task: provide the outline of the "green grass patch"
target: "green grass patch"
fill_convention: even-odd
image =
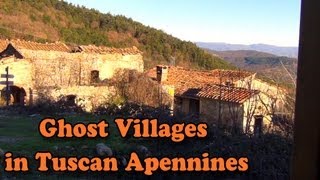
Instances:
[[[136,140],[131,140],[121,138],[118,131],[116,126],[113,122],[114,118],[113,117],[101,116],[99,117],[91,115],[68,115],[65,117],[66,122],[73,124],[80,122],[86,124],[100,121],[105,119],[109,124],[109,129],[108,127],[109,136],[105,138],[59,138],[55,137],[51,138],[46,138],[42,137],[38,129],[39,124],[42,119],[47,116],[41,116],[31,117],[27,115],[19,116],[5,116],[1,117],[0,122],[0,147],[5,151],[10,151],[14,153],[19,153],[31,155],[37,151],[51,150],[54,149],[54,146],[62,147],[69,146],[76,148],[80,148],[82,146],[86,146],[94,148],[97,143],[103,143],[107,144],[111,147],[117,147],[116,150],[123,151],[129,148],[125,145],[132,143]],[[55,116],[56,119],[62,118],[62,116]]]

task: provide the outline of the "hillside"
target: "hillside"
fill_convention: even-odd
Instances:
[[[246,57],[265,58],[272,57],[276,57],[278,56],[269,53],[259,52],[260,51],[246,50],[227,51],[217,51],[206,49],[206,50],[215,55],[223,58],[229,62],[239,67],[240,66],[244,66],[244,61]]]
[[[285,56],[290,57],[297,58],[298,54],[298,48],[296,47],[283,47],[265,44],[253,44],[249,45],[237,44],[219,43],[211,42],[198,42],[196,43],[199,47],[216,51],[229,51],[246,50],[250,50],[268,53],[277,55],[278,56]]]
[[[232,66],[225,61],[206,52],[190,42],[182,41],[159,30],[144,25],[129,18],[122,16],[114,16],[110,14],[104,14],[92,9],[76,6],[66,2],[57,0],[44,0],[40,1],[28,0],[23,1],[17,0],[0,0],[0,38],[18,38],[28,40],[44,42],[47,41],[60,41],[71,44],[91,44],[118,47],[125,47],[136,46],[144,52],[144,61],[147,68],[155,65],[159,63],[174,64],[196,68],[210,69],[217,68],[232,68]]]
[[[262,52],[249,50],[227,51],[218,51],[206,50],[209,52],[226,60],[230,63],[242,69],[244,69],[257,72],[260,77],[262,78],[266,77],[273,80],[277,82],[281,82],[286,84],[290,84],[293,80],[291,78],[296,76],[297,64],[297,59],[281,56],[275,56],[277,55]],[[292,77],[288,74],[288,70]]]

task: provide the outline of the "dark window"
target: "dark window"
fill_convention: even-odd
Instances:
[[[76,96],[74,95],[67,95],[66,98],[66,102],[64,103],[68,106],[75,106],[76,104],[75,99],[76,101]]]
[[[254,134],[258,136],[260,136],[262,133],[263,120],[263,116],[261,115],[257,115],[253,117],[255,118],[254,128]]]
[[[175,97],[174,101],[175,99],[175,104],[181,106],[182,106],[182,98],[178,97]]]
[[[195,115],[199,114],[199,107],[200,105],[199,100],[194,99],[190,99],[189,104],[189,112],[192,114],[197,114]]]
[[[98,83],[100,80],[99,75],[99,71],[95,70],[91,71],[91,83]]]

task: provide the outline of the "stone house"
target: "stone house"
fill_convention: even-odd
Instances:
[[[255,73],[243,71],[214,69],[216,70],[207,71],[193,70],[180,67],[166,66],[157,66],[146,73],[151,77],[151,78],[159,82],[164,89],[166,86],[174,87],[174,95],[173,110],[175,115],[192,116],[197,116],[199,120],[211,124],[227,125],[228,126],[232,125],[246,132],[253,131],[256,125],[256,129],[262,129],[263,126],[269,125],[271,118],[265,104],[270,104],[271,102],[267,94],[259,89],[254,89]]]
[[[194,98],[198,99],[199,103],[199,115],[205,122],[219,125],[236,127],[244,132],[249,132],[260,131],[265,126],[269,125],[271,118],[265,108],[261,99],[263,99],[268,103],[270,103],[265,95],[258,90],[252,90],[244,88],[239,87],[235,87],[216,85],[211,85],[200,89],[198,93],[193,96]]]
[[[67,96],[74,100],[76,96],[80,99],[86,99],[85,102],[87,109],[92,109],[92,103],[98,104],[105,100],[109,96],[113,88],[100,83],[108,81],[119,69],[128,69],[135,70],[139,72],[143,72],[143,62],[142,53],[136,47],[119,49],[106,47],[98,47],[93,45],[73,47],[70,47],[65,44],[60,42],[52,43],[40,43],[18,40],[11,40],[6,47],[0,54],[0,70],[3,74],[7,66],[9,69],[9,73],[14,75],[13,79],[14,84],[11,88],[12,99],[14,104],[25,104],[30,105],[39,99],[40,94],[45,95],[56,101],[62,96]],[[3,95],[4,85],[0,85]]]

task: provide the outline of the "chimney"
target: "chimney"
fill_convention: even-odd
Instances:
[[[157,81],[159,82],[163,82],[167,80],[168,72],[168,66],[166,66],[158,65],[157,67],[156,65],[157,75]]]

